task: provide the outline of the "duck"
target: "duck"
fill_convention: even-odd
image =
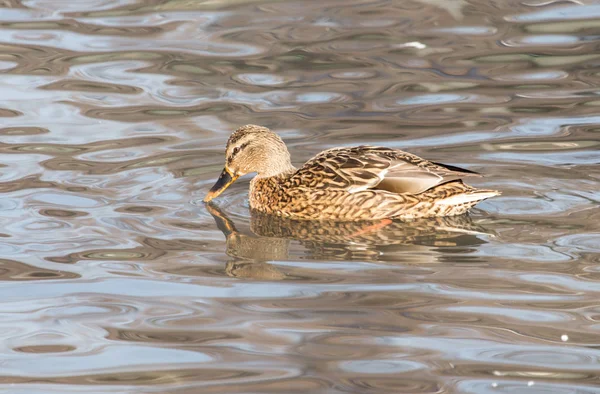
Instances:
[[[478,172],[427,160],[402,150],[380,146],[368,146],[340,147],[328,149],[316,155],[299,168],[293,166],[288,148],[279,135],[265,127],[249,124],[236,129],[228,139],[225,152],[225,166],[216,182],[203,200],[208,203],[222,193],[241,176],[252,173],[256,174],[250,182],[249,193],[250,208],[259,212],[297,220],[369,221],[385,219],[409,220],[423,218],[462,215],[481,201],[501,194],[498,190],[478,189],[464,183],[462,178],[482,176]]]

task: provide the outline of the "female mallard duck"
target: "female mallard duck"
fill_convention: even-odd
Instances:
[[[472,171],[428,161],[404,151],[384,147],[364,146],[330,149],[322,152],[297,169],[291,163],[287,147],[278,135],[263,126],[247,125],[236,130],[227,141],[225,168],[203,201],[207,202],[218,196],[240,176],[253,172],[257,174],[250,183],[249,201],[252,209],[294,219],[317,219],[345,221],[382,219],[386,218],[409,219],[438,216],[449,216],[462,214],[480,201],[501,194],[497,191],[477,189],[464,184],[460,178],[480,175]]]

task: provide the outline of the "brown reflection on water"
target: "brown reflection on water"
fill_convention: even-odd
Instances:
[[[80,278],[80,276],[74,273],[57,271],[43,268],[35,267],[16,261],[4,259],[0,259],[0,277],[2,281],[32,281],[41,280],[64,279],[73,279]]]
[[[378,1],[232,1],[128,0],[72,2],[10,0],[0,3],[0,328],[1,350],[0,390],[11,392],[145,392],[478,393],[597,392],[600,257],[598,68],[598,6],[594,2]],[[469,216],[400,223],[308,223],[266,217],[248,210],[247,179],[235,184],[212,205],[199,202],[222,168],[224,143],[232,129],[247,123],[263,124],[281,133],[298,165],[323,149],[339,145],[382,144],[484,173],[476,186],[502,190],[502,196],[482,203]]]
[[[226,237],[227,248],[226,253],[237,261],[228,263],[228,274],[250,278],[254,275],[259,279],[283,279],[284,275],[269,265],[261,263],[272,260],[289,260],[294,253],[291,249],[290,241],[296,241],[305,248],[303,258],[335,260],[384,261],[395,258],[395,253],[406,253],[413,245],[417,248],[424,246],[469,246],[484,243],[474,235],[487,235],[481,227],[476,226],[468,216],[437,218],[407,222],[385,220],[373,222],[340,222],[292,220],[263,214],[256,211],[251,211],[250,230],[254,236],[240,232],[230,218],[213,203],[209,203],[205,207],[214,218],[216,225]],[[251,260],[245,264],[238,262],[238,260]],[[426,259],[420,263],[435,262]]]

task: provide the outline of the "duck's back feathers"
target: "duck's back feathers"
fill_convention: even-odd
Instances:
[[[293,175],[294,183],[317,189],[342,189],[352,193],[370,189],[387,191],[399,194],[403,193],[418,194],[442,184],[461,179],[467,176],[481,176],[474,172],[457,167],[431,162],[409,153],[391,148],[368,146],[360,146],[345,148],[334,148],[322,152],[310,160]]]

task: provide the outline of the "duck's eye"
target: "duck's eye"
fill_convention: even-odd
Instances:
[[[235,147],[232,152],[232,156],[234,156],[238,154],[240,150],[240,147]]]

